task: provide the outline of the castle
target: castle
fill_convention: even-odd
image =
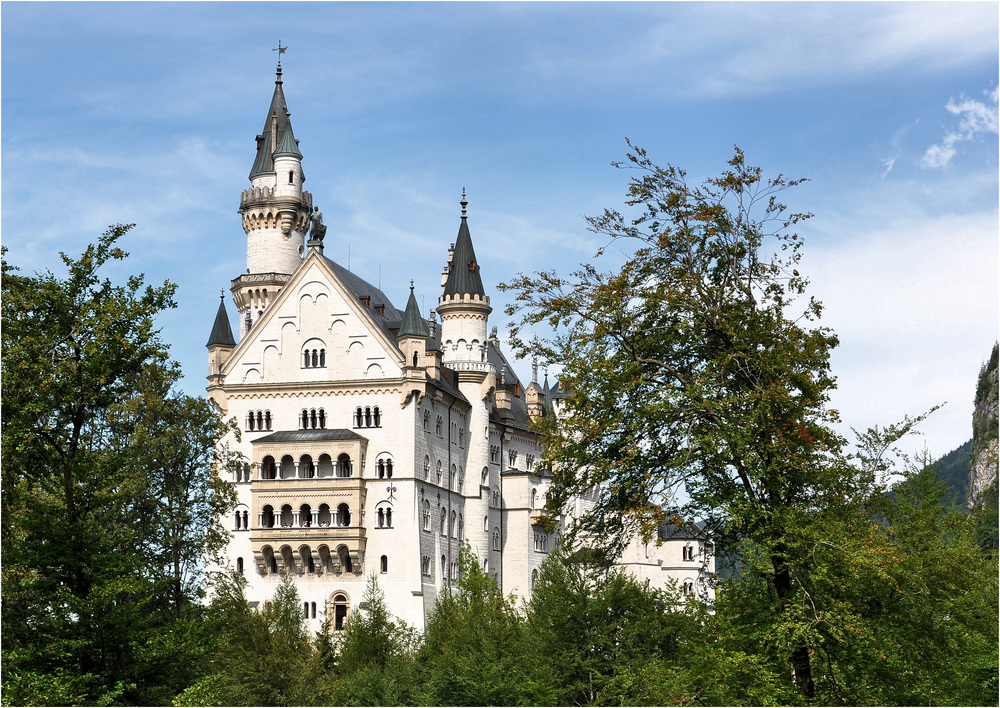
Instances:
[[[503,353],[495,329],[488,331],[491,308],[473,245],[463,190],[458,234],[450,248],[437,306],[425,320],[418,307],[412,282],[406,306],[399,311],[382,291],[323,255],[324,224],[304,186],[303,160],[284,98],[280,61],[273,94],[239,211],[247,238],[247,271],[232,281],[231,290],[239,320],[240,343],[234,339],[224,301],[220,303],[209,341],[208,397],[219,414],[240,421],[242,440],[225,440],[251,463],[228,479],[235,487],[239,503],[233,515],[218,521],[231,531],[226,563],[247,578],[247,598],[255,606],[272,598],[281,576],[294,577],[310,630],[319,630],[325,618],[338,631],[361,599],[368,576],[376,575],[392,613],[421,630],[438,594],[457,580],[459,547],[467,542],[486,573],[495,578],[503,592],[529,596],[541,565],[560,539],[539,525],[551,476],[537,462],[542,452],[540,439],[528,426],[534,417],[557,414],[561,393],[557,384],[521,383]],[[715,567],[703,535],[694,529],[662,531],[663,545],[632,540],[620,562],[641,581],[661,587],[671,578],[684,593],[708,592],[704,581]],[[566,510],[559,529],[595,501],[581,496]]]

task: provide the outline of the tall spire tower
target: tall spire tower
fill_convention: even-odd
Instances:
[[[249,176],[251,186],[241,194],[239,211],[247,238],[247,273],[233,282],[233,296],[241,318],[240,333],[245,334],[301,262],[304,255],[304,238],[308,229],[313,196],[302,189],[305,178],[302,168],[302,156],[293,133],[290,116],[284,96],[280,56],[286,48],[280,48],[274,91],[261,134],[256,136],[256,154]]]

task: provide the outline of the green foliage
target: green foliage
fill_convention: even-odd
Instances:
[[[445,590],[438,598],[428,622],[423,644],[417,654],[419,692],[416,696],[418,704],[437,705],[523,705],[532,703],[530,688],[526,680],[528,669],[524,660],[524,623],[510,599],[502,595],[493,579],[483,572],[466,545],[460,552],[460,577],[456,591]]]
[[[644,587],[628,576],[581,563],[557,553],[552,555],[543,565],[527,608],[526,625],[526,644],[533,673],[530,682],[534,692],[534,701],[547,704],[572,705],[620,703],[633,695],[619,674],[627,674],[633,667],[655,661],[668,663],[676,660],[682,636],[699,633],[697,623],[675,605],[676,598]],[[609,684],[617,676],[617,682]]]
[[[979,597],[978,616],[996,621],[996,610],[982,597],[983,564],[969,554],[968,531],[953,516],[927,517],[941,500],[903,517],[902,498],[891,507],[882,487],[894,469],[894,444],[922,420],[922,416],[861,434],[854,454],[832,427],[839,415],[827,406],[835,381],[828,362],[837,340],[831,331],[811,324],[823,310],[815,299],[799,304],[808,282],[798,270],[802,240],[789,229],[811,215],[789,213],[779,196],[802,181],[764,178],[760,169],[748,166],[738,148],[724,173],[695,187],[681,169],[656,166],[641,149],[632,146],[623,167],[637,171],[628,188],[629,218],[611,209],[587,222],[628,255],[622,268],[603,273],[589,263],[567,278],[548,272],[519,277],[504,287],[516,291],[514,332],[545,323],[553,329],[552,337],[516,343],[522,354],[533,353],[563,368],[559,383],[566,392],[560,417],[541,420],[546,447],[544,462],[555,475],[548,510],[554,517],[570,497],[601,485],[605,494],[575,529],[589,539],[609,539],[611,555],[635,528],[650,539],[663,519],[703,518],[723,554],[739,558],[731,577],[721,584],[714,614],[704,619],[709,633],[702,645],[683,653],[674,674],[670,657],[657,657],[641,674],[631,665],[615,676],[603,693],[607,700],[633,701],[617,692],[627,685],[648,701],[744,703],[882,703],[980,699],[983,682],[968,678],[983,667],[978,647],[994,636],[980,624],[944,637],[945,617],[955,617],[949,593]],[[928,642],[914,638],[912,627],[928,628],[935,620],[938,628],[927,635],[947,643],[970,689],[963,695],[955,681],[934,680]],[[735,684],[725,686],[704,669],[715,664],[733,667]],[[915,680],[900,686],[899,672]]]
[[[958,506],[965,506],[967,499],[972,447],[972,439],[943,456],[935,463],[942,481],[949,487],[951,497]]]
[[[331,636],[328,632],[320,637],[321,646],[329,642],[331,656],[336,658],[327,663],[331,681],[327,700],[332,704],[349,705],[402,705],[411,703],[413,690],[414,655],[419,639],[415,631],[390,613],[376,576],[372,576],[368,582],[362,602],[351,614],[343,631]]]
[[[131,227],[117,225],[76,259],[63,255],[66,278],[47,272],[25,277],[4,260],[2,269],[3,521],[3,702],[8,703],[161,703],[190,681],[191,656],[201,650],[181,638],[188,630],[171,622],[187,613],[195,617],[196,578],[192,574],[196,555],[215,543],[198,522],[172,536],[166,529],[185,517],[181,509],[204,514],[225,509],[231,497],[212,477],[212,451],[223,430],[205,404],[168,394],[177,373],[153,324],[156,313],[173,305],[174,285],[145,286],[142,276],[131,276],[120,286],[99,274],[107,263],[127,257],[117,243]],[[159,509],[162,504],[177,512],[173,523]],[[162,553],[164,543],[173,545],[173,560]],[[171,461],[159,453],[173,447]]]

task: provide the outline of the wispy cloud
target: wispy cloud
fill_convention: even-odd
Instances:
[[[1000,85],[991,91],[984,92],[987,101],[979,101],[962,96],[958,102],[951,99],[945,107],[951,113],[960,117],[959,125],[946,133],[941,143],[933,145],[926,151],[921,161],[923,167],[932,169],[946,167],[955,155],[957,151],[956,145],[963,142],[971,141],[986,133],[997,134],[1000,121],[998,114],[998,97],[1000,97]]]

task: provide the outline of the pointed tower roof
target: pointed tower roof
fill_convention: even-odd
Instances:
[[[413,282],[411,280],[410,295],[405,310],[401,324],[397,334],[397,339],[406,336],[429,337],[429,334],[424,322],[420,315],[419,310],[414,294]]]
[[[467,222],[466,207],[468,203],[463,189],[461,204],[462,208],[461,222],[452,257],[444,290],[443,296],[464,295],[477,295],[485,298],[485,293],[480,274],[480,269],[475,254]]]
[[[216,345],[235,347],[236,343],[231,328],[227,312],[225,307],[224,292],[220,297],[220,304],[209,340],[205,346],[210,347]]]
[[[257,136],[257,154],[249,176],[252,180],[258,174],[274,172],[273,155],[276,151],[295,154],[301,157],[294,139],[292,132],[289,113],[283,92],[282,83],[282,70],[279,62],[276,72],[275,88],[265,122],[261,134]]]

